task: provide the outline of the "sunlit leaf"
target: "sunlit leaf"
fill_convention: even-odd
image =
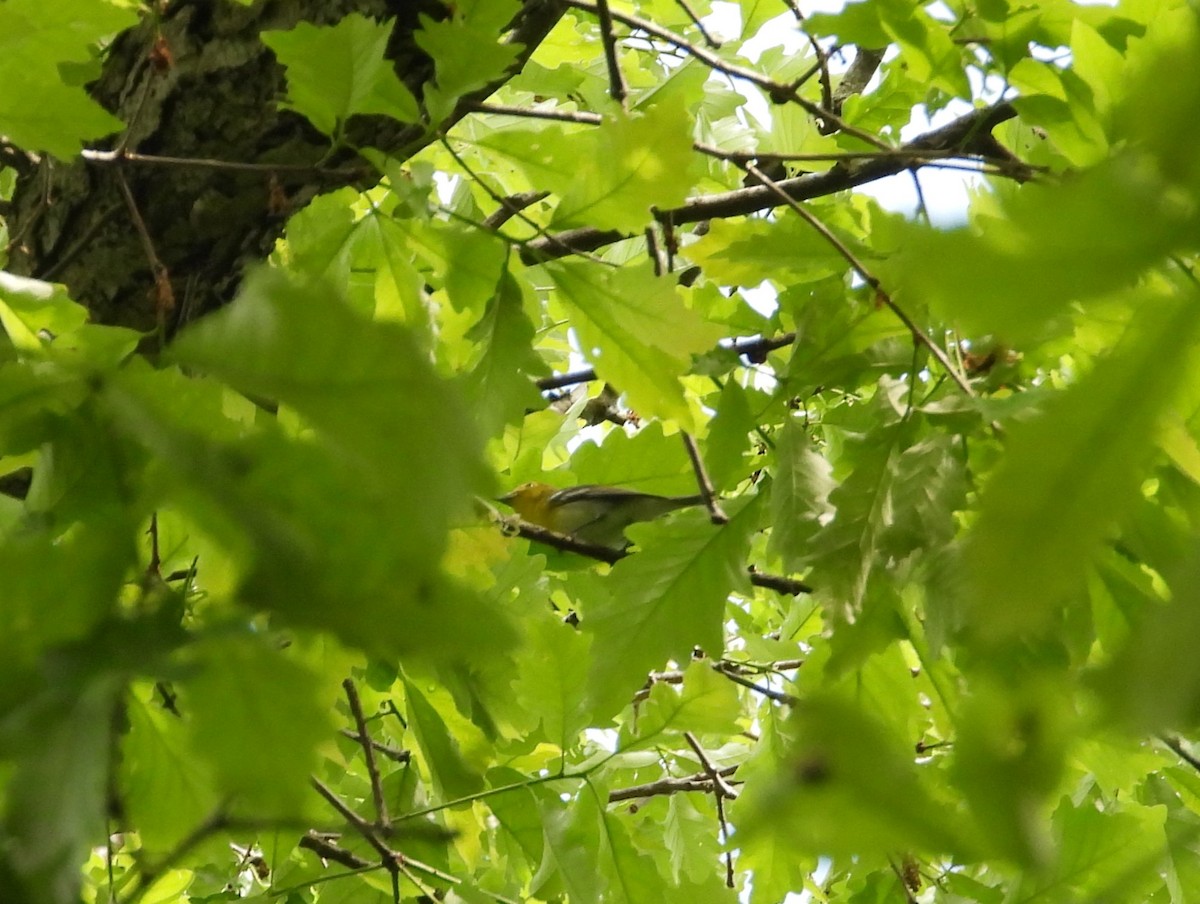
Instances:
[[[721,625],[727,594],[745,585],[741,562],[757,517],[757,503],[743,505],[725,526],[715,527],[700,513],[685,514],[664,523],[637,526],[629,531],[644,551],[618,562],[606,583],[609,595],[602,604],[584,611],[583,626],[592,636],[592,681],[595,699],[609,705],[626,698],[644,682],[647,672],[664,666],[669,657],[683,663],[691,657],[693,646],[715,656],[722,648]]]
[[[1037,420],[1013,426],[1004,463],[986,488],[978,521],[971,532],[968,561],[973,580],[972,623],[981,633],[995,635],[1044,626],[1054,608],[1079,586],[1089,562],[1116,519],[1130,507],[1152,446],[1159,418],[1166,411],[1195,337],[1198,321],[1194,296],[1183,301],[1143,296],[1140,315],[1118,348],[1075,386],[1052,399]]]
[[[671,281],[654,277],[647,268],[628,268],[596,274],[577,265],[560,264],[547,268],[561,291],[586,356],[600,375],[627,394],[633,407],[645,415],[668,417],[688,429],[693,421],[678,379],[689,369],[691,356],[710,349],[720,334],[695,313],[683,305]]]
[[[398,79],[390,61],[383,57],[391,31],[391,22],[374,22],[358,14],[349,14],[333,26],[321,27],[302,22],[289,31],[266,31],[261,38],[286,67],[290,103],[320,130],[332,136],[343,127],[347,118],[354,114],[378,113],[413,122],[420,118],[419,108],[411,93]]]

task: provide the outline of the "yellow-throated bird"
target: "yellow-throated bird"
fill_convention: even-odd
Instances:
[[[704,504],[700,495],[668,497],[616,487],[596,485],[582,485],[561,489],[539,482],[529,482],[518,487],[498,500],[512,507],[523,520],[588,543],[620,549],[628,545],[623,532],[632,523],[653,520],[676,509]]]

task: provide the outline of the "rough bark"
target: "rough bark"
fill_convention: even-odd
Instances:
[[[347,128],[347,146],[331,152],[330,140],[296,114],[280,108],[286,85],[283,68],[258,37],[262,30],[291,28],[301,20],[330,25],[351,12],[395,21],[388,52],[401,79],[420,101],[423,85],[433,77],[433,64],[412,40],[421,14],[437,18],[447,15],[443,0],[260,0],[247,7],[221,0],[166,3],[162,14],[117,37],[108,50],[101,77],[89,88],[96,99],[126,124],[126,130],[94,146],[117,154],[63,162],[6,147],[4,162],[20,170],[7,218],[11,240],[9,271],[66,284],[73,298],[87,305],[95,321],[150,331],[157,326],[168,330],[231,299],[248,266],[265,258],[279,237],[286,217],[322,193],[347,185],[368,186],[375,181],[374,171],[354,148],[374,147],[402,160],[428,143],[431,129],[380,117],[353,117]],[[558,0],[525,0],[506,39],[524,46],[513,75],[562,14]],[[121,156],[121,152],[160,157],[199,158],[270,166],[243,170],[213,166],[156,164]],[[500,85],[499,81],[465,98],[448,121],[432,125],[445,129]],[[134,215],[121,181],[127,185],[138,214]]]

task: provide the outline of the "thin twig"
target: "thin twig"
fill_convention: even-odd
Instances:
[[[157,253],[152,239],[122,170],[119,166],[115,171],[116,179],[137,233],[142,243],[144,253],[150,265],[155,284],[155,309],[160,342],[164,339],[166,324],[165,319],[167,311],[174,308],[175,302],[173,291],[171,287],[169,270],[162,262]]]
[[[512,531],[523,538],[538,542],[564,552],[570,552],[610,564],[614,564],[629,555],[628,551],[607,546],[589,543],[513,517],[503,519]],[[812,592],[812,587],[805,582],[781,576],[761,573],[748,568],[747,575],[752,585],[794,596]]]
[[[627,96],[627,91],[617,54],[616,40],[613,25],[613,18],[607,0],[597,0],[595,9],[601,33],[601,37],[610,83],[610,95],[617,104],[624,108]]]
[[[351,180],[364,177],[374,171],[367,167],[344,168],[328,168],[317,165],[276,163],[259,163],[203,158],[145,154],[131,151],[82,149],[80,153],[80,158],[89,163],[105,165],[118,165],[126,162],[150,166],[194,168],[267,174],[278,173],[291,173],[308,176],[319,176]]]
[[[338,836],[327,836],[310,829],[299,841],[298,847],[312,851],[324,860],[335,862],[352,869],[358,870],[379,869],[380,864],[365,860],[352,852],[344,849],[335,844],[331,839]]]
[[[393,861],[393,851],[379,838],[376,828],[356,813],[348,806],[326,785],[314,776],[310,776],[310,782],[314,789],[379,853],[385,866]]]
[[[381,865],[364,859],[336,844],[337,835],[310,830],[300,839],[298,846],[313,852],[323,859],[335,862],[352,869],[359,870],[379,869]],[[387,857],[392,858],[398,867],[410,867],[452,885],[460,885],[463,880],[400,852],[388,850]],[[511,900],[493,893],[487,893],[497,901],[506,902]]]
[[[711,762],[696,738],[692,732],[684,731],[684,738],[696,754],[702,768],[713,784],[715,796],[736,799],[738,792],[724,781],[723,775]]]
[[[777,702],[792,705],[799,701],[796,697],[788,693],[761,686],[749,680],[732,670],[724,668],[717,668],[718,672],[730,680]]]
[[[471,109],[475,112],[487,113],[517,117],[569,122],[590,125],[601,125],[604,118],[599,114],[586,111],[564,111],[549,109],[519,107],[488,102],[480,102],[472,105]]]
[[[372,748],[384,756],[398,763],[407,763],[411,761],[411,751],[394,747],[372,739],[368,739]],[[362,743],[362,737],[354,731],[342,728],[339,733],[345,737],[357,743]]]
[[[735,339],[730,344],[720,346],[748,358],[753,363],[762,363],[769,352],[795,343],[796,335],[793,331],[774,337],[763,337],[752,339]],[[551,391],[573,385],[594,381],[598,378],[594,368],[587,368],[537,380],[535,384],[540,391]]]
[[[720,506],[716,498],[715,491],[706,470],[697,444],[693,436],[685,431],[681,431],[680,435],[692,465],[700,495],[709,513],[710,520],[713,524],[720,525],[728,523],[729,519]]]
[[[939,160],[971,156],[958,149],[932,149],[917,151],[903,147],[885,150],[822,153],[782,153],[762,151],[728,151],[707,143],[695,141],[692,148],[711,157],[734,163],[778,161],[819,162],[830,161],[834,162],[882,159],[901,159],[907,162],[915,160]]]
[[[152,514],[147,533],[150,539],[150,543],[151,547],[150,556],[146,571],[147,575],[151,575],[157,577],[161,577],[161,561],[159,543],[159,535],[157,517],[157,513],[155,510]]]
[[[727,844],[729,839],[729,831],[724,809],[724,797],[736,798],[737,792],[726,783],[719,772],[710,761],[692,732],[684,732],[684,738],[696,754],[702,767],[713,783],[713,794],[719,822],[722,844]],[[732,850],[725,850],[726,882],[727,887],[734,888],[736,884],[733,862]]]
[[[962,391],[968,396],[975,396],[974,391],[965,377],[958,372],[943,349],[937,344],[900,308],[882,287],[879,280],[841,239],[813,214],[794,200],[773,180],[751,163],[745,163],[744,168],[762,183],[773,189],[789,207],[799,215],[832,245],[876,294],[877,299],[896,315],[907,328],[915,341],[926,346]]]
[[[712,663],[714,671],[733,672],[740,674],[761,674],[765,671],[780,672],[797,669],[803,665],[804,660],[798,659],[780,660],[763,665],[754,665],[725,660]],[[640,702],[648,699],[653,685],[660,683],[674,685],[683,683],[686,673],[680,669],[649,673],[647,684],[634,694],[633,702]]]
[[[665,267],[662,253],[659,248],[655,232],[653,226],[647,226],[644,232],[647,248],[647,254],[650,259],[655,277],[662,277]]]
[[[890,148],[882,150],[815,153],[786,153],[759,151],[728,151],[700,141],[694,141],[692,146],[694,150],[716,158],[735,163],[745,161],[777,161],[832,162],[887,159],[901,160],[907,164],[916,161],[926,161],[925,165],[938,168],[937,162],[957,158],[981,161],[985,164],[992,159],[976,150],[968,152],[956,149],[929,149],[922,151],[910,147]],[[474,106],[475,111],[508,116],[570,122],[598,126],[604,122],[600,114],[583,111],[564,111],[503,105],[491,103],[480,103]],[[979,167],[957,167],[945,162],[939,168],[958,168],[970,171],[1011,177],[1013,173],[1000,164],[988,169]],[[1032,171],[1045,170],[1045,167],[1029,167]],[[1002,164],[1010,164],[1009,158],[1004,158]],[[798,82],[809,77],[807,72]],[[816,73],[819,67],[813,67],[812,74]]]
[[[550,194],[546,191],[530,191],[508,196],[501,199],[500,208],[488,216],[481,222],[481,226],[487,230],[494,231],[498,229],[519,212],[545,198]]]
[[[841,111],[834,106],[833,91],[828,64],[828,57],[816,39],[806,28],[802,32],[807,39],[816,57],[816,63],[820,76],[819,82],[821,87],[822,101],[822,107],[837,115]],[[793,84],[793,88],[798,89],[807,79],[806,75]]]
[[[439,141],[451,157],[465,173],[497,203],[504,207],[505,196],[496,191],[473,170],[453,148],[444,134],[439,137]],[[555,246],[560,241],[550,234],[540,225],[528,217],[520,210],[512,210],[513,215],[530,227],[544,240]],[[614,267],[618,265],[584,253],[585,258],[599,264]],[[519,244],[525,249],[533,248],[531,242],[512,239],[507,239],[515,244]],[[578,253],[571,249],[572,254]],[[499,234],[493,228],[492,232]]]
[[[832,112],[798,94],[793,86],[779,83],[757,72],[726,62],[707,49],[694,45],[685,38],[648,20],[629,14],[610,10],[611,17],[630,27],[639,29],[676,47],[714,69],[732,77],[748,81],[766,91],[772,100],[779,102],[789,101],[796,103],[812,116],[832,124],[838,129],[878,148],[887,149],[888,145],[876,136],[851,125]],[[600,12],[597,5],[579,0],[564,0],[566,5],[598,16]]]
[[[610,791],[607,801],[611,803],[627,800],[658,796],[669,795],[682,792],[699,791],[707,793],[713,790],[713,781],[708,775],[702,773],[684,778],[665,778],[644,784]],[[739,767],[733,766],[717,771],[722,778],[733,775]]]
[[[715,50],[721,48],[721,42],[714,39],[707,29],[702,20],[691,7],[686,0],[676,0],[677,5],[681,7],[694,24],[709,47]]]
[[[438,900],[439,896],[435,890],[429,887],[423,882],[403,863],[397,863],[397,869],[399,873],[404,875],[420,892],[423,900],[434,901]],[[399,904],[400,897],[398,887],[393,887],[393,898],[394,904]],[[396,874],[393,875],[394,886],[396,886]]]
[[[342,683],[357,729],[361,746],[364,753],[365,763],[369,778],[377,819],[377,825],[385,829],[390,825],[385,798],[383,793],[381,776],[374,755],[374,751],[359,697],[355,686],[351,678],[345,678]]]
[[[931,220],[923,189],[920,180],[920,175],[918,171],[914,169],[909,171],[917,199],[917,214],[918,218],[923,220],[927,225],[931,225]]]
[[[813,593],[813,587],[803,581],[778,575],[763,573],[753,570],[749,570],[750,583],[754,586],[770,589],[783,594],[795,596]]]
[[[1165,735],[1159,735],[1159,739],[1178,756],[1194,769],[1200,772],[1200,759],[1191,754],[1184,748],[1181,740],[1177,737]]]

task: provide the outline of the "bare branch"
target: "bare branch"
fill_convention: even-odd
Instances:
[[[676,0],[677,5],[681,7],[691,20],[709,47],[715,50],[720,48],[721,42],[713,38],[701,19],[691,7],[687,0]]]
[[[889,146],[876,136],[852,126],[830,111],[826,110],[798,94],[794,85],[781,84],[755,71],[726,62],[711,51],[693,44],[683,37],[648,20],[629,14],[611,11],[612,18],[630,27],[643,31],[672,45],[714,69],[732,77],[748,81],[763,89],[774,102],[794,102],[814,117],[835,125],[836,129],[858,138],[870,145],[884,149]],[[566,5],[600,16],[600,11],[597,5],[579,0],[564,0]]]
[[[358,732],[360,745],[363,750],[377,818],[377,825],[386,828],[389,824],[386,802],[383,792],[380,773],[376,762],[369,732],[355,685],[350,678],[345,678],[342,683]]]
[[[627,91],[617,55],[616,42],[613,26],[613,19],[607,0],[597,0],[595,9],[599,23],[603,48],[610,81],[610,95],[617,104],[624,108],[627,95]]]
[[[682,440],[691,462],[700,494],[709,513],[710,519],[713,524],[720,525],[728,523],[729,518],[721,509],[715,497],[715,491],[708,475],[695,440],[690,433],[680,432]]]
[[[1015,109],[1006,102],[991,107],[973,111],[948,124],[923,135],[899,149],[889,149],[885,155],[853,164],[836,166],[824,172],[806,174],[776,183],[793,201],[802,201],[833,194],[923,165],[929,152],[954,150],[962,154],[979,153],[983,156],[992,156],[979,149],[987,147],[990,128],[1017,115]],[[780,206],[784,202],[767,186],[759,185],[713,195],[692,198],[679,207],[658,212],[658,220],[678,226],[713,219],[743,216]],[[584,227],[552,234],[553,243],[544,239],[532,240],[522,252],[522,259],[528,264],[559,257],[566,253],[584,253],[632,237],[619,231]]]
[[[685,778],[665,778],[644,784],[611,791],[608,797],[610,803],[642,798],[675,794],[680,792],[701,791],[710,794],[713,790],[713,781],[708,775],[702,773]],[[733,766],[717,771],[722,778],[733,775],[739,767]]]

